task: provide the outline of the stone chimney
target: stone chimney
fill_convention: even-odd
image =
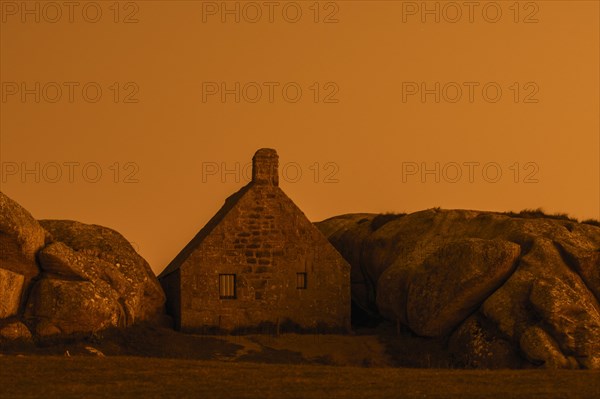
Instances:
[[[257,150],[253,157],[252,181],[257,184],[266,184],[276,186],[278,186],[279,181],[278,172],[278,157],[277,152],[273,149],[265,148]]]

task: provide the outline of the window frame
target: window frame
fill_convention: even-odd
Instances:
[[[297,272],[296,275],[296,289],[299,290],[304,290],[308,289],[308,276],[306,272]]]
[[[233,299],[237,299],[237,275],[232,273],[220,273],[219,276],[219,282],[218,280],[219,288],[219,299],[224,300]],[[232,277],[232,285],[233,295],[222,295],[222,293],[226,291],[223,287],[224,282],[228,277]]]

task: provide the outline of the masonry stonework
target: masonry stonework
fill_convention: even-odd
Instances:
[[[273,149],[260,149],[253,158],[253,179],[249,184],[227,199],[223,207],[167,267],[159,277],[167,296],[167,308],[174,318],[177,328],[185,331],[204,332],[249,332],[269,326],[278,331],[346,331],[350,325],[350,267],[337,251],[283,191],[278,186],[278,155]],[[223,299],[220,295],[220,275],[235,275],[235,298]]]

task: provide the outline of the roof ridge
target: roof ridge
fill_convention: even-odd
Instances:
[[[158,278],[162,278],[178,270],[181,265],[189,256],[198,245],[202,243],[202,242],[235,206],[247,191],[252,187],[254,182],[252,181],[230,196],[225,200],[224,204],[219,210],[206,224],[175,257],[158,276]]]

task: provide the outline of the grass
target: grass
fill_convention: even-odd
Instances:
[[[237,362],[242,361],[258,363],[319,365],[367,367],[436,368],[464,368],[448,350],[446,340],[419,337],[406,328],[383,320],[377,320],[370,326],[355,326],[352,334],[296,334],[288,333],[277,336],[266,334],[242,335],[220,335],[216,336],[185,334],[167,328],[148,325],[133,326],[127,329],[114,329],[101,332],[92,336],[34,343],[0,343],[0,354],[11,355],[62,356],[68,352],[72,356],[92,356],[92,351],[98,351],[110,358],[118,356],[194,360]]]
[[[536,209],[524,209],[519,212],[501,212],[502,214],[507,215],[512,217],[523,218],[544,218],[569,221],[579,223],[579,219],[571,217],[566,213],[559,213],[549,214],[545,212],[541,207]],[[581,221],[581,223],[588,224],[600,227],[600,221],[595,219],[589,219]]]
[[[576,218],[570,216],[566,213],[554,213],[550,214],[545,212],[542,208],[531,209],[527,208],[517,212],[510,211],[506,212],[498,212],[501,214],[517,218],[542,218],[568,221],[578,223],[587,224],[600,227],[600,220],[594,219],[588,219],[580,221]],[[375,231],[382,227],[389,222],[406,215],[406,213],[398,213],[386,212],[388,213],[377,214],[371,221],[370,226],[372,231]],[[437,212],[441,211],[440,207],[430,208]],[[361,223],[369,220],[366,218],[361,220],[357,223]]]
[[[240,362],[235,363],[213,361],[127,357],[90,357],[0,356],[0,398],[81,398],[149,397],[240,398],[460,398],[594,398],[600,396],[600,371],[545,370],[497,371],[474,371],[341,367],[310,365],[278,365]]]
[[[593,225],[599,227],[600,227],[600,220],[592,219],[588,219],[584,220],[580,223]]]
[[[109,357],[120,356],[194,360],[245,361],[260,363],[303,364],[321,364],[341,366],[366,366],[391,367],[398,364],[389,350],[389,345],[382,341],[377,331],[370,329],[362,329],[360,334],[350,335],[328,334],[283,334],[276,336],[266,334],[206,336],[180,333],[170,329],[150,326],[134,326],[125,330],[116,329],[103,332],[93,337],[42,343],[0,343],[0,354],[48,356],[63,356],[67,351],[74,356],[90,356],[90,347]]]

